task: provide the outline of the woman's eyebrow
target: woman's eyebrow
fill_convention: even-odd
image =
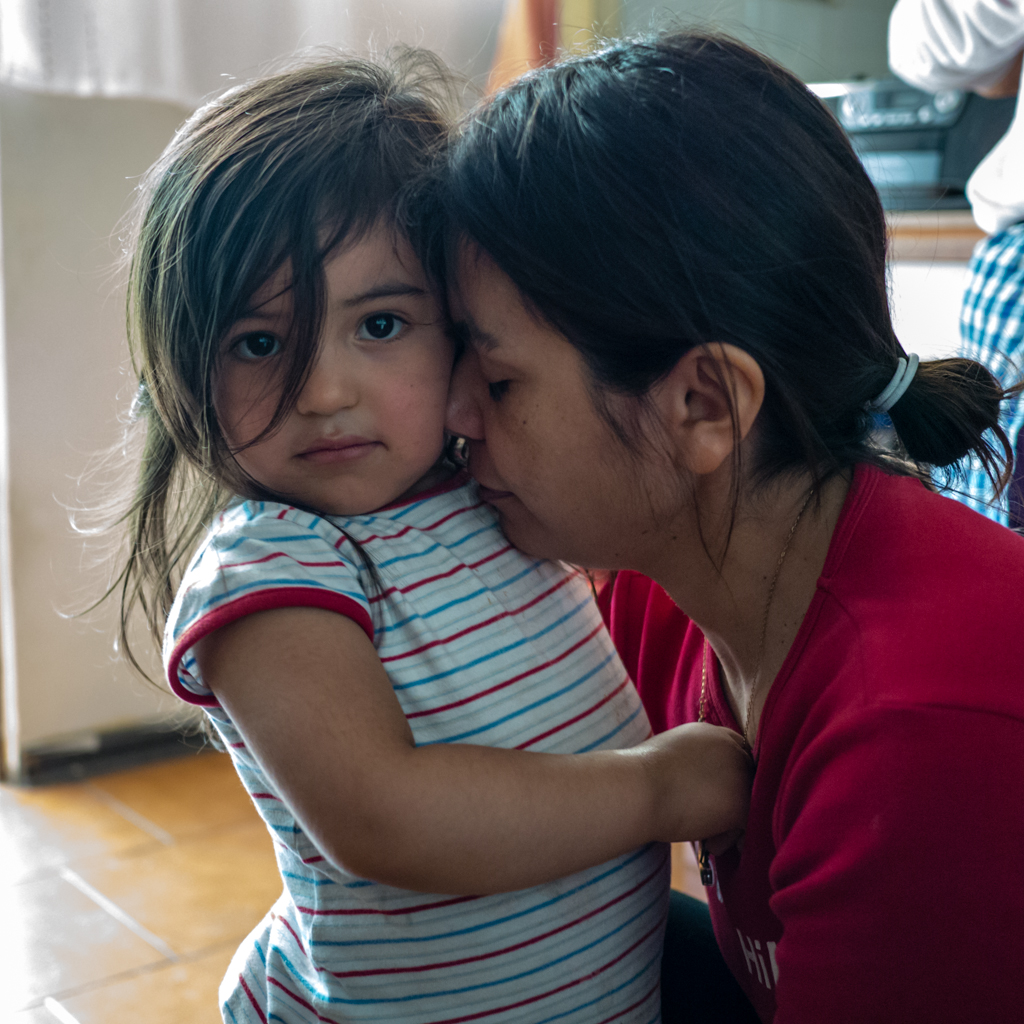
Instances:
[[[425,296],[429,293],[424,289],[406,282],[385,282],[378,286],[343,301],[344,307],[353,307],[379,298],[401,296]]]

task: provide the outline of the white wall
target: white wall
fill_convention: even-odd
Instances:
[[[624,27],[628,33],[641,31],[651,26],[674,23],[719,29],[733,34],[782,63],[806,81],[836,81],[862,76],[877,77],[888,74],[886,60],[886,34],[888,17],[895,0],[666,0],[624,0]]]
[[[957,355],[960,342],[959,327],[960,308],[967,278],[967,263],[948,261],[906,261],[892,263],[889,268],[891,306],[895,331],[905,351],[915,352],[924,360],[951,357]]]
[[[93,454],[117,442],[119,410],[131,389],[125,368],[122,292],[111,273],[118,247],[113,229],[124,212],[136,178],[154,160],[186,113],[180,108],[154,102],[50,97],[9,90],[0,91],[0,134],[6,310],[6,378],[9,416],[12,565],[16,665],[5,665],[5,686],[16,679],[22,747],[62,733],[151,719],[173,704],[113,659],[114,606],[87,622],[63,619],[60,613],[81,608],[97,595],[102,576],[83,573],[83,544],[69,528],[67,504],[98,501],[97,484],[75,485]]]

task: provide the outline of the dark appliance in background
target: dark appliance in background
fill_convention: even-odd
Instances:
[[[809,86],[831,109],[846,132],[880,194],[884,207],[890,210],[965,209],[969,206],[963,191],[970,174],[1005,133],[1013,117],[1017,99],[986,99],[974,93],[957,90],[943,91],[933,95],[910,86],[896,78],[841,83],[813,84]]]

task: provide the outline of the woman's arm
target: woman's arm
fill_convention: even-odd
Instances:
[[[247,746],[322,853],[336,865],[357,875],[404,888],[438,893],[479,894],[525,888],[595,865],[650,841],[700,839],[744,826],[748,796],[747,759],[734,732],[707,726],[687,726],[632,749],[564,756],[457,744],[418,747],[373,647],[362,628],[343,616],[315,608],[288,608],[251,614],[207,636],[193,648],[204,679],[243,736]]]

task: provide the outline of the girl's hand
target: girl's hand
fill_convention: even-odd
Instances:
[[[643,744],[650,752],[650,765],[654,779],[659,838],[670,842],[700,840],[732,834],[732,842],[726,841],[723,849],[728,848],[746,826],[754,764],[740,734],[729,729],[704,723],[691,723],[660,734]]]

